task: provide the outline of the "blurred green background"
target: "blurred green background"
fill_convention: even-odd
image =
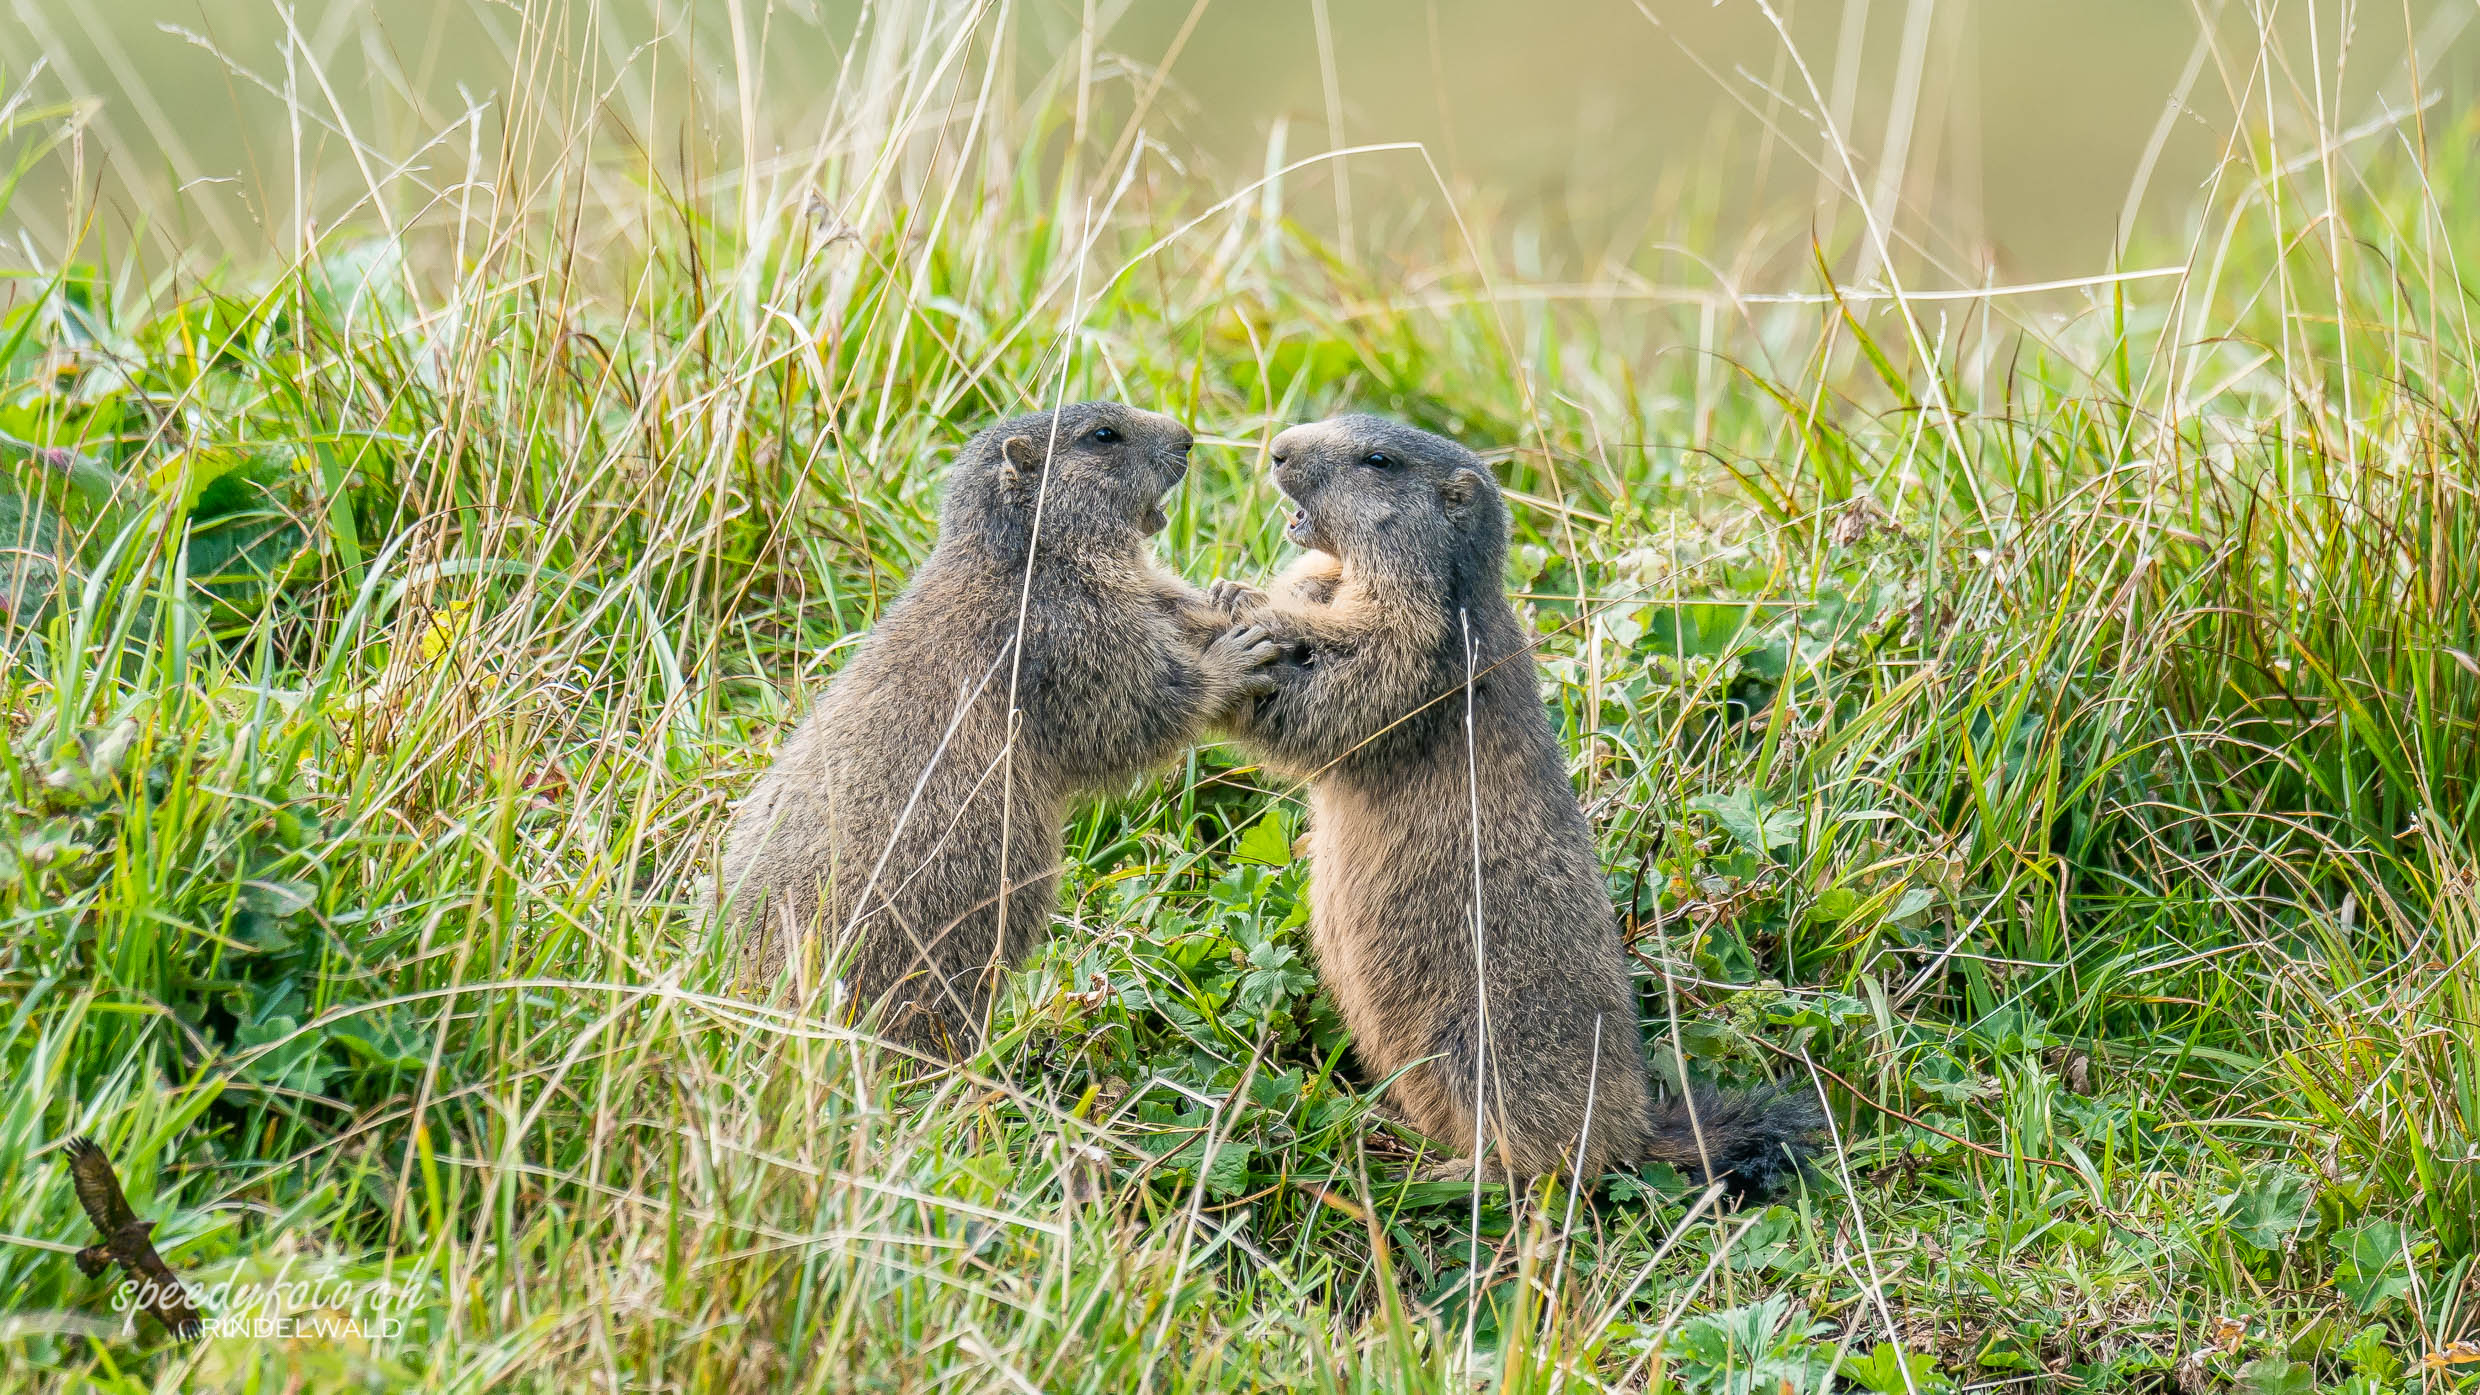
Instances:
[[[2233,107],[2263,62],[2301,64],[2265,84],[2345,134],[2425,95],[2453,110],[2467,103],[2475,70],[2468,0],[2253,6],[2218,0],[1781,0],[1536,0],[1282,0],[1278,3],[1040,1],[1004,12],[1027,81],[1056,60],[1090,56],[1086,113],[1115,115],[1157,84],[1131,63],[1168,63],[1169,81],[1153,93],[1146,134],[1175,156],[1248,169],[1271,147],[1291,157],[1341,144],[1419,141],[1430,152],[1360,156],[1329,178],[1332,206],[1299,199],[1303,216],[1349,214],[1354,232],[1375,248],[1434,218],[1441,192],[1530,208],[1528,255],[1542,272],[1587,275],[1677,235],[1667,216],[1692,183],[1785,219],[1778,242],[1800,243],[1825,185],[1801,155],[1824,119],[1860,154],[1875,210],[1920,232],[1958,284],[2074,276],[2100,270],[2130,234],[2173,231],[2232,152]],[[73,183],[99,196],[105,215],[202,251],[289,253],[296,219],[333,219],[365,186],[365,166],[409,158],[471,103],[489,142],[510,69],[578,87],[576,104],[695,164],[706,140],[738,144],[744,132],[703,130],[697,113],[744,111],[791,146],[813,137],[839,73],[849,74],[859,5],[783,0],[616,0],[566,13],[548,30],[488,0],[312,0],[297,7],[221,0],[13,0],[15,24],[0,25],[0,67],[14,89],[40,59],[36,93],[85,99],[85,156],[36,170],[11,210],[38,242],[59,246],[81,207]]]

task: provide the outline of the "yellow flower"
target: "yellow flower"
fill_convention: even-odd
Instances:
[[[433,611],[416,641],[416,652],[419,663],[426,668],[437,664],[462,637],[466,626],[466,617],[474,603],[470,598],[449,603]]]

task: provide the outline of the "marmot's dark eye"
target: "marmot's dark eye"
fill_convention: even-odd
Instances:
[[[1377,468],[1384,468],[1390,466],[1393,462],[1389,456],[1380,452],[1372,452],[1364,457],[1362,464]]]
[[[1107,444],[1120,440],[1120,433],[1108,426],[1098,426],[1088,433],[1088,439],[1093,442],[1101,444]]]

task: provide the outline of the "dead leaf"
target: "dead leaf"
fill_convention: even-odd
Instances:
[[[2453,1366],[2480,1364],[2480,1343],[2468,1340],[2460,1340],[2425,1355],[2422,1364],[2424,1370],[2432,1372],[2444,1371]]]

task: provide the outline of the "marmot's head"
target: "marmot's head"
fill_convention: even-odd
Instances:
[[[1506,512],[1490,469],[1471,452],[1450,440],[1400,423],[1368,415],[1347,415],[1287,429],[1272,442],[1276,486],[1298,506],[1285,532],[1294,543],[1358,564],[1458,571],[1498,586],[1505,548]]]
[[[1006,420],[978,434],[963,448],[950,470],[942,508],[942,532],[975,533],[1019,548],[1032,533],[1037,499],[1041,510],[1041,545],[1045,549],[1133,544],[1167,525],[1162,499],[1185,475],[1193,438],[1190,430],[1174,418],[1113,402],[1086,402]]]

